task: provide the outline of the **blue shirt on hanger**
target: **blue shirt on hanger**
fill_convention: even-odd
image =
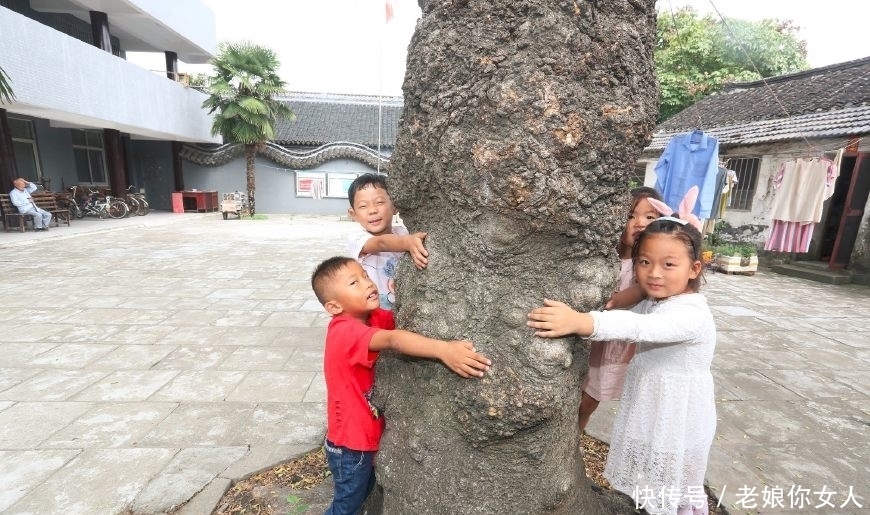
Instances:
[[[671,139],[655,167],[655,171],[657,178],[655,187],[662,195],[666,204],[676,210],[688,190],[696,184],[699,188],[699,195],[692,213],[702,219],[709,218],[715,197],[715,186],[718,169],[718,140],[700,130],[696,130],[685,134],[675,136]]]

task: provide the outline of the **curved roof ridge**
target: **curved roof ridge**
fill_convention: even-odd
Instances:
[[[282,145],[268,142],[258,154],[259,157],[268,159],[279,165],[301,170],[313,169],[327,162],[337,159],[349,159],[359,161],[373,168],[387,169],[389,165],[389,155],[353,142],[335,142],[323,145],[314,149],[300,151],[288,148]],[[185,143],[179,155],[184,159],[202,166],[214,167],[223,165],[244,154],[244,145],[237,143],[226,144],[215,147],[189,143]]]

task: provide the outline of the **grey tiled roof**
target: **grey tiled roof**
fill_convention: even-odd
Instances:
[[[790,140],[821,138],[842,138],[870,134],[870,106],[857,107],[784,118],[751,122],[704,129],[706,133],[715,137],[719,140],[720,147],[724,145],[748,145]],[[656,131],[646,150],[663,150],[671,138],[676,134],[683,133],[693,129],[686,129],[673,132]]]
[[[394,148],[399,119],[402,109],[402,98],[318,93],[293,93],[281,100],[290,107],[297,116],[296,121],[278,120],[275,143],[292,146],[318,146],[338,142],[349,142],[364,145],[374,149],[378,149],[378,129],[379,107],[382,111],[381,148]]]
[[[651,143],[646,150],[663,149],[672,136],[699,127],[718,138],[721,146],[751,144],[803,138],[840,137],[870,134],[870,57],[753,82],[728,85],[722,92],[705,98],[657,126]]]

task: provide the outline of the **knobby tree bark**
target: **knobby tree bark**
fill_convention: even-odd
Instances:
[[[398,325],[442,339],[467,338],[494,361],[492,371],[482,380],[462,380],[437,363],[384,353],[378,363],[377,399],[384,406],[388,423],[377,461],[385,514],[591,514],[620,512],[603,504],[585,477],[577,424],[581,379],[586,369],[587,345],[574,339],[537,340],[525,325],[527,312],[545,297],[563,300],[580,309],[598,308],[612,291],[616,267],[615,244],[624,222],[629,174],[655,123],[658,93],[653,66],[655,0],[421,0],[423,14],[409,48],[402,121],[389,172],[391,193],[407,226],[428,232],[429,268],[419,273],[406,261],[399,266]]]

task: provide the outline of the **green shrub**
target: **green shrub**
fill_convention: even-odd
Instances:
[[[757,249],[755,245],[748,243],[733,243],[729,244],[723,244],[715,246],[711,249],[714,255],[750,257],[757,254]]]

